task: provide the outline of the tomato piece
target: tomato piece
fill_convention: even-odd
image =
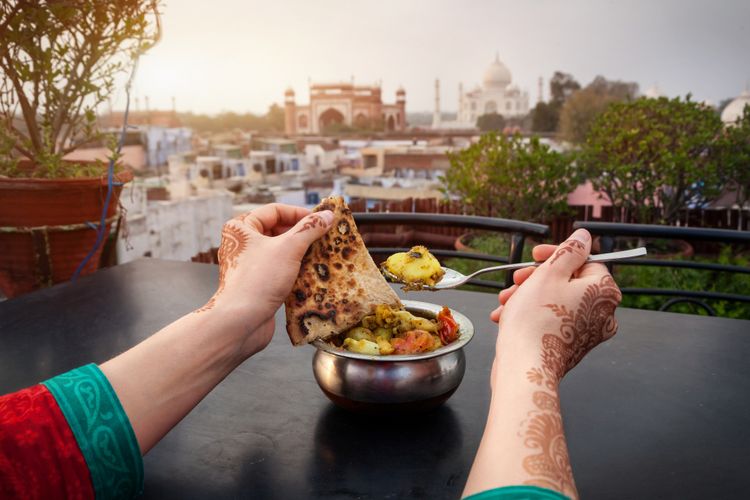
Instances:
[[[432,335],[428,332],[416,329],[418,330],[410,330],[406,332],[400,337],[395,337],[390,341],[394,349],[393,354],[413,354],[427,352],[433,349],[434,343]]]
[[[447,345],[454,341],[458,338],[458,326],[449,309],[445,305],[437,315],[438,327],[438,334],[443,345]]]

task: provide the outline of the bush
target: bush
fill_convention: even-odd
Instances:
[[[567,196],[578,183],[571,159],[567,156],[552,150],[536,137],[525,139],[519,135],[506,136],[494,133],[482,135],[478,143],[458,152],[449,154],[451,165],[442,179],[447,193],[459,197],[476,215],[511,218],[530,221],[543,222],[551,217],[568,211]]]
[[[594,188],[605,193],[616,207],[628,210],[634,222],[653,223],[651,219],[654,207],[659,210],[662,224],[675,222],[680,211],[690,207],[701,206],[719,194],[722,184],[720,138],[723,126],[720,119],[710,107],[691,101],[689,95],[684,101],[679,98],[641,99],[632,102],[612,104],[595,122],[587,136],[580,159]]]
[[[750,289],[750,275],[700,270],[629,265],[615,266],[614,278],[620,287],[654,288],[743,294],[747,294]],[[715,309],[718,316],[733,318],[750,319],[750,303],[709,300],[704,301]],[[622,306],[643,309],[657,310],[671,297],[659,296],[639,296],[626,294],[623,299]],[[702,262],[711,262],[728,265],[745,266],[750,265],[750,260],[747,256],[734,254],[728,245],[719,252],[718,259],[701,257],[691,259]],[[701,308],[688,304],[682,304],[671,307],[669,311],[706,315],[706,311]]]

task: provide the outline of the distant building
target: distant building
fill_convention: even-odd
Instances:
[[[144,166],[153,167],[159,167],[167,164],[169,156],[189,152],[192,148],[192,130],[183,126],[181,121],[175,111],[148,110],[144,111],[131,110],[128,114],[128,137],[138,135],[145,151]],[[115,134],[118,139],[124,122],[124,111],[112,111],[97,118],[98,125],[101,129]],[[138,170],[143,167],[132,165]]]
[[[726,106],[722,112],[721,117],[722,121],[726,124],[733,124],[740,116],[741,118],[745,106],[750,106],[750,88],[746,88],[743,92]]]
[[[287,89],[285,93],[285,130],[287,134],[320,134],[330,127],[338,125],[357,128],[390,131],[404,131],[406,126],[405,113],[405,91],[401,88],[396,91],[396,104],[383,104],[380,86],[361,86],[350,83],[339,83],[335,84],[314,84],[310,86],[309,105],[296,105],[294,89]]]
[[[654,99],[658,99],[665,96],[657,84],[655,84],[650,87],[644,91],[643,96],[647,98]]]
[[[477,85],[474,89],[464,93],[463,83],[459,83],[459,96],[457,117],[455,121],[446,122],[441,120],[439,92],[439,80],[435,85],[435,110],[432,128],[439,129],[462,129],[475,127],[478,118],[482,115],[496,113],[506,118],[524,116],[529,113],[529,99],[528,92],[520,90],[517,86],[513,85],[510,71],[499,59],[497,54],[496,58],[485,71],[481,87]]]
[[[134,126],[158,126],[168,128],[178,128],[183,126],[182,122],[175,110],[150,110],[140,111],[131,109],[128,114],[128,124]],[[115,128],[122,127],[124,116],[124,111],[114,111],[99,117],[98,122],[101,128]]]

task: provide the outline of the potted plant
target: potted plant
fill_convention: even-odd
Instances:
[[[3,41],[0,51],[0,290],[9,297],[95,271],[98,266],[101,244],[117,214],[118,198],[122,184],[132,179],[132,174],[116,163],[119,148],[112,145],[113,154],[109,161],[89,162],[66,161],[66,155],[83,146],[107,140],[96,126],[96,109],[111,96],[117,77],[133,65],[137,57],[157,41],[159,26],[156,0],[81,0],[74,2],[7,0],[0,4],[0,37]],[[109,144],[117,143],[110,134]]]

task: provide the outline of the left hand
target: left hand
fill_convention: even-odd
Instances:
[[[329,211],[311,213],[308,209],[273,203],[229,220],[223,227],[221,244],[218,253],[220,269],[218,289],[212,298],[195,313],[216,309],[235,318],[245,335],[242,351],[246,357],[265,348],[270,341],[274,331],[274,315],[290,292],[300,269],[301,260],[310,245],[328,230],[333,220],[333,213]]]

